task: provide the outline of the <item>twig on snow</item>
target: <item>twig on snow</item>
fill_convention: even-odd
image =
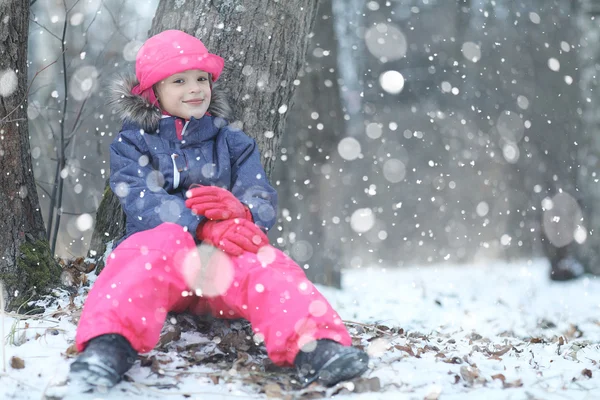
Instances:
[[[346,320],[342,321],[346,324],[356,325],[375,330],[386,335],[392,336],[396,336],[396,334],[384,331],[373,324],[368,324],[352,321]]]

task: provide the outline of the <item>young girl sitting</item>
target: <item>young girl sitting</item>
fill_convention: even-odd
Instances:
[[[227,123],[230,110],[214,83],[223,71],[224,59],[209,52],[200,40],[181,31],[168,30],[148,39],[140,49],[136,61],[136,78],[122,79],[114,86],[111,102],[123,120],[123,128],[110,147],[110,187],[119,198],[126,216],[126,236],[111,253],[103,270],[89,292],[77,329],[76,342],[80,355],[71,365],[71,375],[94,385],[115,386],[132,366],[138,354],[151,351],[157,343],[168,312],[210,313],[219,318],[245,318],[250,322],[256,338],[263,339],[269,356],[277,366],[296,366],[300,381],[306,384],[316,381],[328,386],[361,375],[368,367],[367,353],[350,346],[351,339],[341,319],[293,260],[269,244],[265,232],[275,224],[277,195],[267,179],[255,141]],[[206,245],[220,249],[206,255]]]

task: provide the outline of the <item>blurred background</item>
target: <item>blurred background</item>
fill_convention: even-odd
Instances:
[[[586,208],[585,185],[594,185],[596,160],[589,118],[597,102],[585,95],[597,78],[589,72],[591,52],[600,47],[589,1],[557,0],[321,0],[304,68],[298,79],[294,103],[288,106],[287,126],[271,179],[280,196],[279,223],[270,233],[271,240],[306,268],[334,264],[336,269],[377,264],[393,267],[411,264],[467,263],[495,259],[529,259],[546,255],[548,245],[559,248],[590,240],[581,220],[592,208]],[[108,175],[108,146],[121,127],[104,104],[106,84],[114,73],[133,68],[136,52],[148,33],[158,0],[33,0],[30,29],[29,70],[32,86],[28,109],[32,156],[43,214],[56,254],[69,258],[86,254]]]

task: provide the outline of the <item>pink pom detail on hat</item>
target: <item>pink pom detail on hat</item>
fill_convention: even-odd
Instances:
[[[136,74],[139,84],[133,88],[132,93],[146,97],[152,104],[156,104],[156,98],[152,89],[153,85],[174,74],[192,69],[199,69],[211,74],[213,82],[218,79],[223,69],[224,61],[222,57],[209,53],[202,41],[193,36],[178,30],[167,30],[149,38],[142,46],[137,53],[136,62]]]

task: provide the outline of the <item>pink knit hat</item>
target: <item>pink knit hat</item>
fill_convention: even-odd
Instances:
[[[182,31],[176,30],[167,30],[149,38],[142,46],[137,53],[136,62],[136,76],[139,82],[132,90],[133,94],[140,95],[148,99],[152,104],[156,104],[156,98],[152,89],[153,85],[176,73],[192,69],[199,69],[211,73],[213,82],[218,79],[224,66],[224,60],[219,56],[209,53],[202,41]]]

